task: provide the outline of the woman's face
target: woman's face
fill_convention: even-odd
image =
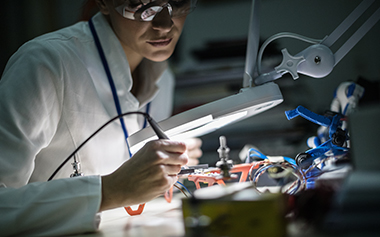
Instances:
[[[172,54],[180,36],[185,22],[186,16],[184,16],[177,18],[171,18],[167,8],[165,8],[155,16],[153,20],[146,22],[127,19],[122,16],[116,11],[112,1],[109,0],[104,2],[106,3],[107,11],[102,10],[102,13],[107,16],[114,31],[121,43],[129,61],[131,57],[143,57],[155,62],[163,61],[169,58]]]

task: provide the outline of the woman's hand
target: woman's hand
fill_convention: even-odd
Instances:
[[[186,152],[188,156],[188,161],[187,165],[190,166],[198,165],[199,163],[199,159],[202,155],[203,154],[201,148],[202,144],[202,140],[198,138],[192,138],[184,141],[186,144],[187,149]]]
[[[173,185],[178,179],[177,175],[180,171],[182,166],[188,164],[188,156],[186,153],[186,146],[184,142],[181,142],[161,139],[149,142],[130,159],[123,164],[114,172],[108,175],[102,177],[102,198],[100,211],[125,206],[130,206],[147,202],[161,195]]]

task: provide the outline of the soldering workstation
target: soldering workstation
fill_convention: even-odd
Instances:
[[[218,146],[214,149],[215,165],[201,163],[195,166],[185,166],[178,175],[179,181],[164,194],[165,201],[158,199],[146,204],[142,203],[136,207],[125,207],[122,214],[110,215],[103,225],[106,234],[115,228],[120,235],[129,225],[161,231],[158,226],[164,226],[164,231],[157,236],[241,236],[308,236],[326,236],[356,234],[380,234],[380,205],[378,201],[380,194],[380,164],[378,156],[380,110],[378,106],[361,108],[359,103],[367,91],[358,82],[346,81],[339,84],[329,107],[324,114],[313,111],[302,104],[283,112],[285,120],[297,119],[316,127],[315,134],[304,140],[309,149],[299,150],[294,157],[278,154],[267,154],[254,145],[243,144],[238,159],[231,159],[228,135],[218,133],[219,129],[270,110],[287,100],[277,82],[287,75],[296,81],[302,75],[311,78],[320,78],[317,83],[322,83],[324,79],[345,56],[349,58],[351,50],[380,20],[380,6],[373,0],[364,0],[328,35],[318,40],[287,32],[276,34],[260,43],[260,19],[261,1],[253,0],[251,6],[244,75],[241,79],[243,85],[237,93],[182,112],[162,121],[154,121],[147,113],[135,112],[145,117],[150,126],[131,135],[128,140],[132,155],[149,141],[155,139],[181,140],[193,137],[201,137],[211,133],[218,134]],[[281,49],[281,62],[270,70],[263,68],[263,55],[267,46],[279,38],[291,38],[311,45],[294,55],[286,48]],[[94,136],[101,136],[101,130],[109,124],[133,113],[124,113],[105,124],[77,148],[51,176],[50,181],[66,162],[72,163],[74,169],[72,177],[83,175],[79,158],[74,155]],[[168,219],[168,211],[164,211],[163,218],[169,221],[174,217],[173,226],[159,221],[160,212],[165,209],[178,211]],[[368,11],[372,11],[362,24],[358,26],[357,20]],[[343,44],[340,37],[347,32],[351,35]],[[336,43],[342,44],[333,53],[332,48],[337,48]],[[154,221],[150,222],[149,216],[154,216]],[[160,205],[160,210],[155,209],[154,205]],[[126,236],[135,236],[131,232]],[[352,26],[358,28],[353,31]]]
[[[380,114],[378,108],[360,112],[358,103],[365,93],[365,89],[357,83],[349,81],[339,84],[329,110],[324,114],[317,114],[301,105],[291,110],[284,111],[288,121],[299,116],[318,127],[316,133],[305,141],[310,149],[301,151],[294,157],[266,155],[254,146],[246,146],[241,152],[241,164],[229,158],[228,137],[221,135],[216,153],[219,158],[214,167],[204,164],[182,168],[179,174],[179,181],[164,196],[169,205],[173,199],[180,199],[183,225],[186,236],[289,236],[301,234],[302,223],[311,225],[320,233],[328,235],[350,231],[364,233],[378,230],[379,213],[380,207],[373,197],[379,194],[380,178],[378,173],[379,163],[374,157],[364,158],[371,155],[362,154],[363,149],[376,149],[374,143],[379,140],[375,129],[371,129],[369,124],[377,124]],[[361,15],[371,7],[374,1],[365,0],[329,35],[319,40],[288,32],[276,34],[264,41],[259,49],[259,25],[260,1],[253,0],[251,9],[244,77],[244,87],[236,94],[217,100],[178,114],[168,119],[157,123],[150,118],[148,114],[139,113],[147,118],[150,126],[129,137],[130,148],[132,152],[136,152],[148,141],[154,139],[185,139],[191,137],[198,137],[215,131],[222,127],[266,111],[280,104],[285,100],[278,85],[274,82],[289,73],[294,80],[298,79],[300,74],[315,78],[322,78],[328,75],[341,60],[380,19],[380,7],[333,53],[331,47],[356,21]],[[291,38],[312,44],[294,56],[285,48],[281,50],[282,62],[271,71],[263,72],[262,65],[263,52],[270,43],[281,38]],[[124,208],[131,216],[144,215],[144,203],[136,207]],[[79,162],[75,157],[75,151],[66,161],[74,157],[74,171],[73,176],[82,175]],[[114,119],[130,115],[126,113]],[[364,198],[367,204],[360,204]],[[366,168],[360,168],[367,162]],[[368,125],[363,125],[368,119]],[[357,221],[356,216],[362,219]]]

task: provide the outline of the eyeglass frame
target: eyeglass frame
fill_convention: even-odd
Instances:
[[[169,0],[160,0],[156,1],[150,2],[147,4],[141,3],[143,6],[138,9],[137,11],[133,12],[128,10],[126,5],[128,4],[126,0],[125,3],[115,7],[115,10],[122,16],[127,19],[148,22],[153,20],[155,16],[165,8],[167,8],[169,14],[171,18],[179,17],[191,13],[194,9],[196,5],[197,1],[198,0],[188,0],[192,3],[189,5],[192,5],[186,13],[178,14],[180,15],[173,16],[173,8],[171,4],[170,5]],[[153,8],[154,14],[150,16],[149,16],[145,19],[144,20],[141,16],[148,10]]]

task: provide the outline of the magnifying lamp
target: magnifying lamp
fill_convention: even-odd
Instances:
[[[272,82],[258,87],[254,87],[244,88],[237,94],[206,104],[184,112],[169,118],[158,123],[161,128],[170,139],[175,140],[182,140],[187,138],[196,137],[209,133],[229,124],[257,114],[269,109],[277,105],[283,101],[281,93],[277,85]],[[133,153],[140,149],[145,143],[153,139],[158,139],[151,127],[147,127],[129,137],[130,150]]]

